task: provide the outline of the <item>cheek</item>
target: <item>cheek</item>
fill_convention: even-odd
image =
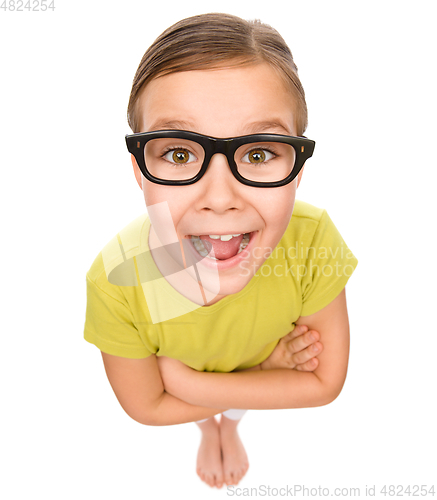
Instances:
[[[153,205],[159,203],[166,201],[170,203],[173,197],[171,192],[169,192],[169,186],[163,186],[149,182],[143,178],[143,189],[144,197],[147,206]]]
[[[157,229],[160,226],[173,234],[183,218],[189,210],[189,198],[184,191],[178,189],[172,186],[163,186],[146,181],[143,188],[144,196],[147,208],[152,224],[155,224]]]
[[[263,217],[267,225],[275,229],[284,231],[290,220],[293,211],[295,200],[296,189],[295,180],[287,186],[285,186],[278,188],[272,188],[262,199]],[[258,205],[261,205],[258,200]]]

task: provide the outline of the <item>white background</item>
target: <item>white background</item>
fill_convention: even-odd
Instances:
[[[132,421],[119,406],[105,375],[99,350],[83,340],[86,300],[85,273],[103,246],[122,228],[145,210],[142,194],[136,183],[123,137],[127,133],[126,108],[134,73],[145,50],[164,29],[182,18],[201,13],[220,11],[269,23],[283,35],[292,50],[307,97],[310,124],[305,134],[316,141],[315,155],[307,164],[297,198],[326,209],[360,264],[346,287],[352,336],[348,378],[340,397],[329,406],[309,409],[248,412],[239,426],[251,467],[239,486],[250,488],[304,485],[309,488],[359,487],[365,497],[365,486],[376,485],[376,498],[382,485],[431,485],[435,479],[436,414],[435,235],[436,126],[435,17],[432,1],[184,1],[176,2],[55,0],[55,12],[16,12],[0,9],[1,75],[0,101],[3,318],[1,367],[2,499],[90,499],[203,498],[227,497],[231,492],[211,490],[194,473],[200,434],[195,424],[150,428]]]

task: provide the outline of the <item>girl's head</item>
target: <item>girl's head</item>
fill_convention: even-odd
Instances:
[[[308,122],[304,95],[290,51],[280,35],[273,29],[258,22],[249,22],[224,14],[209,14],[190,18],[177,23],[162,34],[145,54],[136,73],[129,104],[128,119],[134,134],[165,131],[171,135],[150,142],[148,147],[142,145],[140,137],[133,137],[132,163],[137,182],[143,192],[152,225],[158,237],[151,231],[149,241],[152,249],[179,240],[180,246],[175,246],[177,252],[188,243],[187,251],[202,259],[197,267],[204,288],[213,294],[206,298],[210,304],[244,288],[280,241],[291,219],[296,193],[303,170],[289,182],[275,187],[256,187],[236,179],[223,148],[208,159],[208,165],[201,177],[188,185],[159,183],[146,179],[137,164],[145,159],[156,178],[162,180],[185,174],[203,165],[203,150],[193,137],[193,133],[217,139],[239,138],[256,136],[256,146],[245,143],[234,152],[239,162],[237,169],[261,177],[250,180],[282,181],[288,173],[283,168],[292,169],[295,157],[284,153],[291,152],[291,147],[280,147],[259,135],[275,134],[288,137],[302,135]],[[198,282],[194,281],[195,293],[199,293]],[[188,281],[183,279],[185,296]],[[212,248],[216,260],[207,252]],[[279,178],[262,177],[272,174]],[[264,156],[259,162],[256,155]],[[162,265],[159,270],[166,276]]]
[[[232,15],[215,13],[195,16],[180,21],[163,32],[145,53],[135,74],[128,106],[128,121],[133,133],[141,132],[142,117],[137,104],[143,90],[150,81],[164,75],[178,72],[225,67],[251,66],[266,62],[280,77],[291,94],[294,105],[295,126],[297,134],[302,136],[307,126],[307,109],[304,91],[298,76],[297,69],[290,50],[280,34],[270,26],[257,21],[247,21]]]

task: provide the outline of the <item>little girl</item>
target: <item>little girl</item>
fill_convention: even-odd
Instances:
[[[84,337],[101,350],[108,379],[123,409],[131,418],[145,425],[172,425],[195,421],[203,433],[197,461],[197,474],[210,486],[237,484],[248,470],[248,460],[236,428],[246,409],[302,408],[328,404],[338,396],[346,378],[349,347],[349,327],[344,286],[358,263],[325,210],[295,199],[306,159],[312,155],[315,142],[303,136],[308,121],[305,97],[290,50],[280,35],[268,25],[223,14],[207,14],[184,19],[165,31],[146,52],[135,75],[128,107],[128,122],[134,133],[126,137],[137,182],[142,189],[148,213],[132,221],[101,250],[87,274],[87,307]],[[221,412],[220,423],[213,417]]]

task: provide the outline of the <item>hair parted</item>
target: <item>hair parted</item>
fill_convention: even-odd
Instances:
[[[128,105],[127,116],[129,125],[134,133],[139,132],[140,122],[137,104],[141,92],[152,79],[172,73],[194,70],[250,65],[267,62],[282,78],[296,100],[296,120],[297,134],[302,136],[307,126],[307,109],[304,90],[301,84],[291,51],[281,36],[274,28],[257,20],[248,21],[232,15],[219,13],[210,13],[191,17],[181,20],[164,31],[153,43],[145,53],[135,74]]]

